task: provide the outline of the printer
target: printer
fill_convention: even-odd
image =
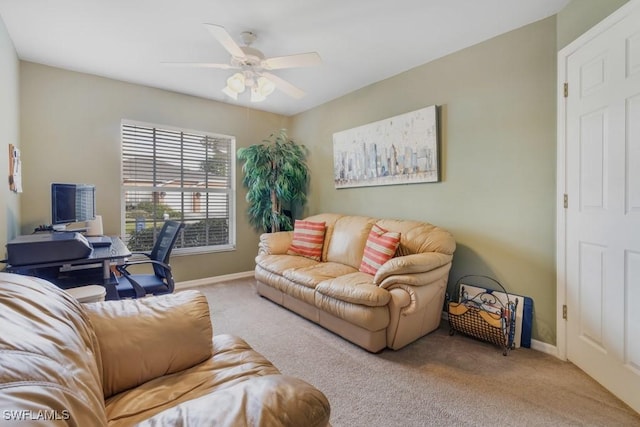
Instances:
[[[12,266],[18,266],[36,264],[54,263],[64,261],[81,259],[89,257],[92,251],[92,247],[85,237],[81,234],[77,232],[51,232],[47,233],[37,233],[29,235],[22,235],[8,242],[6,246],[7,250],[7,263]]]

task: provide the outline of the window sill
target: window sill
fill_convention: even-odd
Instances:
[[[204,254],[211,253],[227,252],[231,252],[236,250],[236,246],[229,244],[230,245],[211,246],[207,247],[185,248],[177,248],[173,250],[171,256],[183,256]]]

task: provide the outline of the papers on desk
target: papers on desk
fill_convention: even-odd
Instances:
[[[86,238],[89,243],[92,247],[104,247],[111,246],[112,242],[112,241],[111,237],[107,236],[86,236]]]

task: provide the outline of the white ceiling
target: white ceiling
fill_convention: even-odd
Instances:
[[[360,88],[498,35],[555,14],[567,4],[568,0],[229,0],[0,0],[0,13],[20,59],[245,106],[286,115],[296,114]],[[264,102],[251,104],[247,91],[234,102],[220,91],[233,71],[197,68],[177,68],[161,64],[170,61],[229,63],[229,55],[204,27],[203,22],[221,25],[241,44],[240,33],[248,30],[256,33],[259,39],[252,45],[269,57],[316,51],[324,62],[318,67],[272,71],[308,93],[303,99],[295,100],[276,90]]]

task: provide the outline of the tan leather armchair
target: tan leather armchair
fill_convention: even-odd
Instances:
[[[70,295],[41,279],[0,272],[0,407],[4,421],[17,421],[16,425],[47,424],[77,426],[128,426],[132,425],[175,426],[281,426],[324,426],[329,424],[330,407],[326,398],[319,390],[299,379],[282,375],[270,362],[239,338],[227,335],[213,336],[207,299],[196,290],[136,300],[108,301],[81,305]]]

